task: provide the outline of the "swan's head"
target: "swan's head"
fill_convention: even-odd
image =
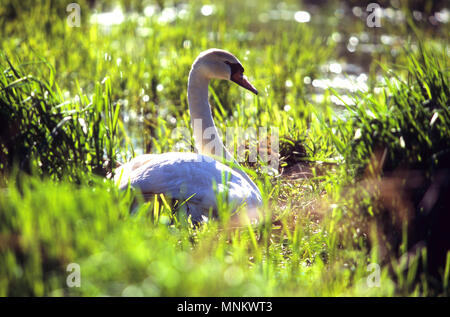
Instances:
[[[217,79],[230,80],[236,83],[242,87],[258,95],[258,92],[254,86],[249,82],[244,74],[244,68],[238,59],[232,54],[224,50],[218,49],[211,49],[201,52],[192,66],[198,69],[206,77],[209,79]]]

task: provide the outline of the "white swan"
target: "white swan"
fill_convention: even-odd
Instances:
[[[191,121],[194,126],[194,138],[199,154],[186,152],[172,152],[160,154],[146,154],[138,156],[120,167],[115,172],[115,180],[121,190],[129,185],[140,189],[146,199],[156,194],[162,193],[180,201],[188,200],[186,211],[191,216],[194,223],[205,221],[212,210],[215,216],[217,212],[217,196],[224,193],[234,209],[243,206],[247,217],[251,220],[258,220],[258,208],[262,203],[261,194],[258,188],[250,178],[239,166],[225,147],[214,124],[208,98],[208,87],[210,79],[217,79],[230,80],[247,89],[257,94],[257,90],[249,83],[243,74],[244,69],[238,59],[229,52],[218,49],[210,49],[201,53],[194,62],[189,74],[188,87],[188,99]],[[234,162],[233,169],[213,159],[214,156],[225,158]],[[233,220],[239,219],[239,215],[234,215]],[[202,128],[197,129],[200,123]]]

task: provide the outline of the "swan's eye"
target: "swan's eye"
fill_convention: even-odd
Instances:
[[[231,76],[232,78],[234,74],[238,73],[242,74],[244,73],[244,69],[241,64],[237,63],[232,63],[228,61],[223,62],[230,66],[231,72]]]

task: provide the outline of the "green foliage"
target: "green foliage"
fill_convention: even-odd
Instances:
[[[359,97],[357,106],[348,106],[349,111],[352,115],[350,122],[351,128],[343,136],[351,145],[342,152],[347,163],[361,168],[366,168],[376,151],[386,151],[386,159],[382,168],[384,172],[391,172],[400,168],[405,169],[419,169],[427,172],[429,177],[433,169],[442,164],[448,154],[450,147],[450,110],[449,61],[445,52],[427,49],[421,46],[419,54],[408,52],[408,63],[405,70],[407,74],[405,81],[393,71],[389,71],[384,79],[386,86],[383,96],[376,97],[372,93]]]
[[[427,38],[421,51],[393,53],[399,45],[384,45],[372,55],[382,66],[369,68],[369,92],[355,96],[355,106],[347,106],[343,117],[338,114],[343,110],[331,105],[330,91],[324,91],[322,101],[314,102],[312,96],[319,92],[310,81],[326,76],[322,67],[339,56],[334,34],[351,35],[368,31],[363,20],[342,24],[336,2],[324,8],[332,13],[322,19],[313,14],[310,23],[301,24],[288,17],[304,7],[296,1],[213,1],[214,13],[208,17],[201,14],[203,2],[141,1],[128,0],[113,2],[81,1],[81,26],[73,29],[67,25],[66,3],[50,0],[22,2],[4,0],[0,9],[0,52],[0,166],[1,170],[0,209],[0,295],[69,296],[127,295],[166,296],[380,296],[445,294],[449,281],[449,259],[442,273],[441,288],[434,286],[420,270],[428,251],[424,249],[409,261],[379,255],[387,242],[375,239],[380,228],[398,234],[403,254],[407,249],[408,233],[388,218],[377,224],[372,220],[384,207],[360,181],[368,176],[377,178],[403,168],[425,170],[431,182],[435,168],[445,161],[449,146],[448,42]],[[117,161],[126,161],[138,151],[160,153],[176,149],[180,142],[193,143],[172,134],[175,128],[190,128],[186,96],[188,70],[198,53],[212,46],[232,51],[244,65],[246,74],[261,93],[258,97],[251,96],[230,83],[212,82],[210,89],[213,116],[219,129],[273,127],[279,128],[282,177],[265,173],[261,156],[257,164],[244,164],[263,192],[265,221],[258,225],[230,228],[225,217],[194,229],[182,210],[182,202],[175,202],[175,209],[162,194],[145,203],[131,191],[119,192],[109,179],[100,178],[113,170]],[[109,25],[92,22],[95,12],[112,11],[117,6],[125,9],[122,23]],[[66,283],[68,263],[81,264],[81,288],[69,288]],[[367,287],[368,263],[381,264],[380,288]],[[393,72],[385,70],[384,91],[377,93],[377,70],[394,62],[405,66]],[[383,32],[406,38],[408,26],[383,24]],[[179,14],[174,21],[161,19],[172,10]],[[145,6],[154,5],[155,14],[142,15]],[[226,203],[219,204],[219,215],[227,212]],[[287,177],[299,171],[304,178]],[[377,30],[371,30],[367,37],[377,36]]]
[[[398,289],[408,294],[416,285],[417,280],[427,280],[438,293],[447,280],[444,271],[448,261],[447,253],[450,248],[448,231],[443,224],[449,220],[449,202],[447,198],[449,187],[450,138],[449,61],[445,52],[427,47],[422,42],[418,52],[407,51],[407,65],[396,72],[386,70],[384,94],[376,96],[372,92],[355,97],[356,105],[346,106],[351,116],[346,122],[336,122],[340,134],[334,139],[337,148],[345,159],[345,169],[355,176],[347,181],[355,187],[346,188],[337,212],[339,216],[335,218],[343,228],[356,227],[358,232],[365,232],[370,235],[370,239],[359,239],[358,243],[375,244],[374,249],[383,249],[384,256],[379,260],[390,263],[398,279]],[[347,245],[354,245],[355,241],[346,237]],[[400,261],[391,259],[400,256],[404,258]],[[344,142],[350,146],[344,147]]]
[[[1,231],[0,250],[0,264],[2,268],[0,279],[0,292],[2,296],[24,295],[43,296],[105,295],[142,296],[220,296],[341,295],[356,291],[365,284],[366,268],[359,268],[350,275],[343,259],[326,264],[324,255],[327,251],[327,238],[318,225],[304,217],[296,222],[294,229],[265,225],[254,227],[228,228],[220,221],[208,223],[195,231],[188,222],[182,221],[182,214],[172,215],[161,199],[143,205],[130,216],[129,211],[135,196],[130,192],[119,192],[113,185],[100,179],[95,179],[93,188],[20,176],[18,184],[11,183],[0,194],[0,227]],[[69,272],[65,270],[70,263],[79,263],[81,271],[81,287],[68,288],[66,281]],[[384,272],[382,280],[386,288],[366,290],[370,294],[392,294],[393,284]],[[351,257],[363,260],[363,253],[352,253]],[[176,224],[168,225],[169,217],[177,218]],[[353,283],[357,283],[353,291],[346,288]]]
[[[95,188],[85,187],[76,187],[68,183],[61,182],[57,184],[37,178],[17,177],[18,183],[11,182],[10,186],[2,191],[0,198],[0,230],[1,234],[0,251],[0,261],[2,269],[0,280],[0,294],[12,296],[37,296],[48,295],[65,285],[65,279],[64,272],[68,264],[98,251],[100,241],[109,233],[113,232],[128,215],[126,211],[130,204],[126,194],[120,195],[100,181],[95,179]]]
[[[33,170],[42,175],[49,176],[55,179],[65,179],[80,182],[83,174],[92,172],[104,176],[114,165],[116,154],[119,112],[119,104],[112,104],[110,81],[106,78],[102,84],[98,84],[91,102],[86,95],[80,94],[73,100],[64,101],[59,88],[53,81],[54,69],[49,66],[49,73],[39,76],[27,74],[25,68],[14,66],[5,56],[0,60],[0,166],[3,171],[12,171],[15,164],[22,170],[29,173]]]

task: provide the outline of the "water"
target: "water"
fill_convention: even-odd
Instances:
[[[380,27],[354,27],[358,23],[368,21],[371,11],[364,6],[350,6],[345,2],[340,2],[336,5],[332,5],[327,1],[305,1],[303,6],[282,2],[273,4],[254,18],[260,23],[309,23],[312,27],[320,29],[322,34],[329,34],[328,41],[337,46],[336,53],[333,59],[320,66],[320,72],[315,78],[305,77],[304,82],[308,89],[307,99],[313,103],[331,102],[335,107],[339,116],[345,116],[345,104],[350,105],[355,104],[352,96],[360,92],[364,93],[369,90],[369,75],[376,59],[383,54],[389,54],[394,60],[402,51],[407,39],[397,35],[396,30],[406,27],[406,18],[397,1],[391,1],[392,7],[381,8],[376,12],[380,20]],[[145,19],[151,19],[155,24],[168,25],[188,16],[194,8],[190,3],[180,3],[175,6],[168,6],[161,8],[155,5],[148,5],[140,12],[123,12],[118,6],[109,12],[98,13],[91,16],[90,22],[100,25],[105,33],[110,32],[111,28],[127,21],[139,21],[136,34],[144,39],[152,36],[152,30],[144,25]],[[437,9],[429,14],[416,9],[412,11],[412,15],[418,27],[438,34],[448,30],[449,10],[441,7],[433,2]],[[219,13],[219,8],[212,4],[205,4],[196,8],[202,16],[212,18]],[[130,122],[144,122],[145,112],[130,110],[123,118],[125,123]],[[381,93],[384,79],[380,76],[375,76],[374,93]],[[145,152],[138,133],[133,138],[133,142],[138,153]],[[251,39],[255,34],[251,32],[237,33],[231,32],[223,36],[243,37]],[[325,101],[326,91],[331,88],[338,92],[340,97],[332,95]],[[192,44],[188,39],[181,44],[185,49],[190,49]],[[149,102],[149,96],[143,93],[141,97],[144,102]],[[293,82],[287,79],[285,87],[291,87]],[[157,88],[161,92],[165,87],[160,83]],[[285,104],[284,109],[289,112],[291,106]],[[210,32],[211,39],[218,35]],[[161,65],[166,61],[162,58]]]

